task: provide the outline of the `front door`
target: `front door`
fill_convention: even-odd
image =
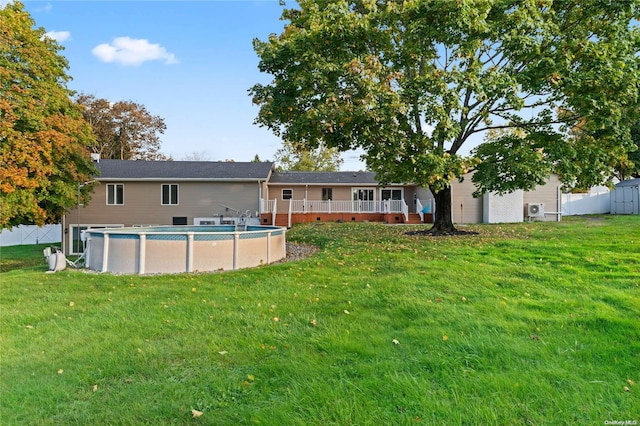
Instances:
[[[354,188],[353,191],[353,205],[354,211],[361,212],[375,212],[375,202],[374,189],[364,188]]]

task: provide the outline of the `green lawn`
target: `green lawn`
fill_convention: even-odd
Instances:
[[[603,424],[607,421],[640,420],[640,216],[598,216],[566,219],[562,222],[468,226],[479,235],[451,237],[407,236],[406,231],[421,228],[357,223],[300,225],[287,232],[288,240],[315,244],[322,250],[305,260],[233,272],[155,276],[118,276],[71,270],[47,275],[41,247],[2,248],[0,283],[0,425],[206,424],[211,425],[405,425],[421,424],[510,425]],[[26,260],[39,257],[39,267]],[[203,413],[195,419],[192,410]]]

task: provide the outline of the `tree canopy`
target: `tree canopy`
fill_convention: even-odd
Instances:
[[[105,99],[97,98],[93,95],[81,93],[76,97],[76,101],[82,108],[84,118],[92,126],[96,141],[89,146],[92,152],[100,154],[100,158],[127,160],[165,160],[169,158],[160,152],[161,144],[159,134],[163,134],[167,127],[161,117],[150,114],[143,105],[130,101],[123,101],[111,102]]]
[[[410,182],[430,188],[436,197],[435,231],[452,231],[450,182],[475,169],[474,180],[480,192],[531,189],[556,172],[567,185],[604,182],[612,175],[610,157],[622,155],[632,146],[628,128],[638,100],[639,30],[633,23],[639,12],[638,0],[603,2],[575,0],[503,0],[452,1],[298,0],[298,7],[283,9],[284,32],[253,43],[260,60],[258,69],[274,77],[269,84],[255,84],[249,92],[260,109],[255,123],[269,128],[278,136],[312,148],[321,144],[341,150],[363,148],[368,166],[382,182]],[[587,117],[600,139],[570,137],[570,130]],[[520,128],[521,133],[507,133],[470,151],[489,129]]]
[[[275,161],[278,165],[279,169],[287,171],[321,171],[325,172],[332,171],[338,171],[343,162],[339,151],[335,148],[326,148],[323,144],[319,144],[316,148],[310,149],[303,146],[298,146],[290,141],[285,141],[282,147],[275,152]]]
[[[35,23],[19,2],[9,3],[0,8],[0,227],[4,228],[29,223],[41,224],[58,221],[66,209],[75,205],[79,196],[85,197],[90,191],[90,185],[79,187],[96,173],[87,148],[93,141],[91,127],[83,120],[81,112],[71,99],[71,94],[66,85],[70,78],[67,74],[68,64],[65,58],[57,52],[63,48],[53,40],[46,37],[43,28],[34,28]]]

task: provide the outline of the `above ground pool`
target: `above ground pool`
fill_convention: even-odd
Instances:
[[[163,226],[128,228],[90,229],[86,231],[86,268],[96,271],[131,274],[177,273],[190,272],[206,272],[237,269],[253,267],[278,261],[286,257],[285,228],[270,226],[248,226],[240,231],[234,226]]]

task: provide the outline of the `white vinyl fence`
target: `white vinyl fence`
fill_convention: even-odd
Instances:
[[[61,236],[62,228],[61,224],[56,224],[52,225],[47,225],[40,227],[33,225],[20,225],[8,230],[2,230],[0,233],[0,246],[28,245],[33,244],[46,244],[55,243],[59,244],[61,241]]]
[[[566,216],[592,214],[600,214],[609,213],[611,208],[610,197],[610,192],[608,188],[599,186],[600,187],[594,187],[587,193],[562,193],[562,214]]]

